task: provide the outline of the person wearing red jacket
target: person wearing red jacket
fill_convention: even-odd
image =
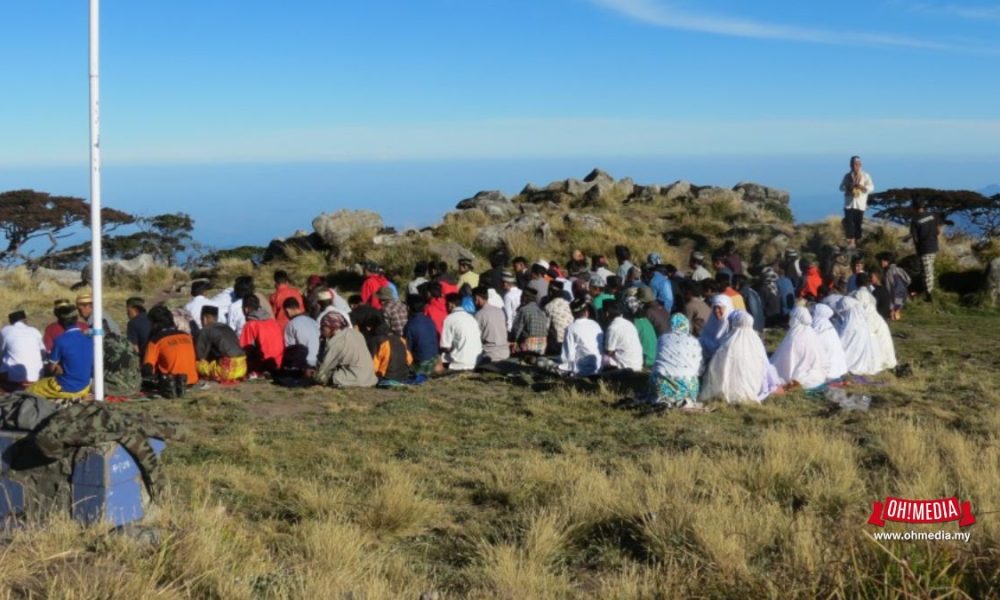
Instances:
[[[800,263],[803,273],[803,277],[798,296],[805,299],[818,300],[820,295],[820,289],[823,284],[823,280],[817,265],[814,265],[803,259]]]
[[[244,349],[247,359],[247,368],[250,373],[272,373],[281,368],[285,346],[284,339],[284,329],[261,308],[259,299],[254,295],[248,295],[243,300],[242,309],[246,317],[246,323],[240,335],[240,346]]]
[[[388,279],[380,273],[378,265],[372,261],[366,261],[363,266],[364,274],[365,278],[361,288],[360,294],[362,303],[368,304],[376,309],[381,310],[382,304],[376,293],[383,287],[389,285]]]
[[[269,298],[273,316],[282,330],[282,332],[290,319],[284,308],[284,302],[289,298],[294,298],[299,301],[299,306],[304,306],[305,304],[301,294],[298,290],[291,286],[288,274],[284,270],[279,270],[274,273],[275,291]]]
[[[439,281],[432,281],[425,284],[425,292],[426,306],[423,313],[432,320],[439,337],[443,330],[444,321],[448,314],[445,298],[442,293],[442,287]]]

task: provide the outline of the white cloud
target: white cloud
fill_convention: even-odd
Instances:
[[[772,23],[735,17],[683,10],[668,2],[658,2],[654,0],[589,0],[593,3],[638,21],[663,28],[692,31],[727,36],[837,45],[846,44],[860,44],[941,50],[963,50],[963,48],[948,44],[892,34],[855,32],[848,37],[842,33],[830,30]]]
[[[973,20],[1000,20],[1000,6],[996,5],[988,6],[977,5],[941,4],[923,2],[912,5],[911,9],[917,12],[939,15],[948,15],[961,18]]]

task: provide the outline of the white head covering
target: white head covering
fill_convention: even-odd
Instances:
[[[771,358],[771,362],[781,379],[788,382],[795,381],[805,388],[817,387],[825,382],[829,367],[818,336],[812,328],[812,318],[807,309],[796,306],[790,313],[790,327],[785,337]]]
[[[822,347],[822,351],[828,362],[827,380],[839,379],[848,372],[847,363],[843,347],[840,338],[830,320],[834,315],[833,309],[825,304],[818,304],[813,307],[812,328],[816,333]]]
[[[700,399],[705,400],[720,398],[730,403],[760,402],[770,394],[780,383],[768,360],[766,350],[759,336],[753,329],[753,317],[745,311],[737,310],[730,315],[730,332],[710,361],[701,390]]]
[[[702,329],[699,340],[705,352],[706,358],[710,358],[718,349],[729,328],[729,323],[728,319],[734,308],[730,296],[720,294],[713,297],[711,301],[712,312]],[[721,320],[716,317],[714,310],[717,306],[723,307],[724,314]]]
[[[854,291],[851,296],[858,301],[862,308],[872,334],[876,360],[876,366],[878,371],[896,368],[897,363],[894,346],[889,328],[883,317],[877,312],[877,302],[872,293],[867,289],[863,287]]]
[[[863,309],[855,298],[844,297],[837,303],[837,311],[840,319],[838,333],[844,350],[847,368],[850,373],[858,375],[868,375],[878,372],[872,335]]]

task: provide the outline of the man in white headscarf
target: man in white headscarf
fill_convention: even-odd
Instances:
[[[817,334],[823,353],[827,359],[828,369],[826,379],[831,380],[839,379],[847,373],[847,361],[841,340],[831,321],[834,316],[834,310],[826,304],[818,304],[813,307],[812,328]]]
[[[879,369],[877,365],[873,336],[863,309],[855,298],[844,297],[837,303],[837,311],[839,319],[837,328],[845,354],[847,368],[850,373],[856,375],[868,375],[877,373]]]
[[[790,312],[789,330],[770,361],[775,368],[779,377],[786,382],[796,381],[805,389],[817,387],[826,381],[829,368],[828,361],[818,336],[812,328],[812,317],[806,308],[798,306]]]
[[[896,368],[897,364],[894,346],[888,325],[882,316],[877,312],[877,302],[873,294],[865,287],[860,287],[850,295],[860,304],[871,331],[876,360],[875,364],[878,371]]]
[[[707,369],[700,395],[700,400],[722,399],[729,403],[760,403],[769,395],[780,387],[781,382],[769,360],[763,342],[753,327],[753,317],[745,311],[735,310],[729,317],[729,333],[711,360]]]
[[[702,329],[699,339],[705,354],[706,362],[710,359],[719,348],[729,329],[729,323],[728,318],[734,309],[732,302],[729,296],[721,294],[713,297],[711,303],[712,312]]]

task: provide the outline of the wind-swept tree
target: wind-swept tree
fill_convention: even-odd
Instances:
[[[24,253],[26,244],[35,240],[48,240],[48,247],[41,252],[43,257],[53,254],[57,249],[61,240],[73,235],[75,228],[89,223],[90,205],[83,199],[66,196],[53,196],[48,193],[25,189],[0,193],[0,230],[6,238],[6,246],[0,249],[0,263],[9,263],[16,260],[28,261],[32,258]],[[130,214],[110,208],[102,208],[102,227],[105,232],[111,231],[120,226],[135,223],[135,218]]]

